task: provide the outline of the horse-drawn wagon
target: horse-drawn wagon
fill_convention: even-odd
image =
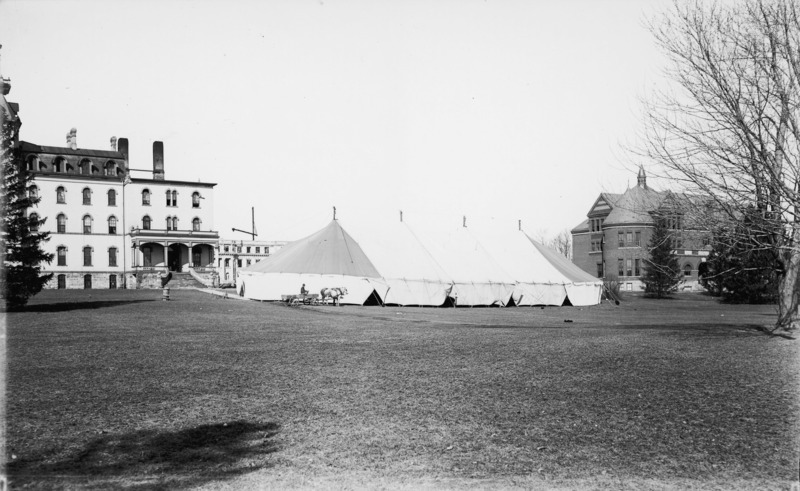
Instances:
[[[307,305],[319,305],[319,294],[293,294],[291,295],[281,295],[281,300],[286,303],[290,306]]]

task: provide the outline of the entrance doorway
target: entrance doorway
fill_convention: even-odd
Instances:
[[[168,255],[169,253],[168,266],[169,270],[176,272],[181,272],[181,266],[183,262],[181,256],[181,248],[180,244],[173,244],[169,246]]]
[[[201,261],[201,248],[198,244],[197,246],[193,246],[192,251],[192,265],[195,269],[202,266]]]

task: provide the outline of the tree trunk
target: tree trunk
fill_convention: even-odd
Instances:
[[[798,247],[800,243],[800,226],[795,225],[792,236],[788,243],[789,245],[783,254],[783,273],[780,278],[778,297],[779,314],[777,323],[774,331],[795,331],[800,329],[800,251]]]

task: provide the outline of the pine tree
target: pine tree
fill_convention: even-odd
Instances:
[[[644,260],[643,272],[641,280],[645,285],[645,295],[659,298],[667,297],[676,290],[681,278],[681,273],[677,258],[672,251],[672,235],[666,221],[659,216],[654,216],[655,227],[648,246],[650,257]]]
[[[0,187],[0,212],[3,216],[1,235],[3,247],[1,251],[4,276],[0,275],[2,283],[0,290],[4,298],[7,309],[18,309],[24,306],[30,297],[38,293],[51,278],[53,273],[41,275],[41,263],[51,263],[53,255],[42,250],[41,243],[49,240],[49,233],[37,231],[46,220],[29,217],[29,209],[40,201],[39,197],[30,195],[30,184],[33,177],[26,171],[18,150],[12,147],[14,127],[6,119],[2,126],[2,136],[0,152],[0,161],[3,170],[2,187]]]

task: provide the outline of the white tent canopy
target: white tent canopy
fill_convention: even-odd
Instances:
[[[362,304],[374,293],[386,304],[440,306],[452,301],[460,306],[561,305],[567,300],[573,305],[593,305],[601,302],[602,282],[581,270],[560,254],[532,240],[523,231],[486,226],[476,227],[425,227],[399,222],[380,223],[353,228],[357,243],[335,219],[320,231],[306,238],[289,244],[272,256],[242,271],[236,285],[246,297],[264,300],[278,300],[283,294],[298,293],[303,282],[312,293],[323,287],[344,286],[349,292],[342,303]]]

